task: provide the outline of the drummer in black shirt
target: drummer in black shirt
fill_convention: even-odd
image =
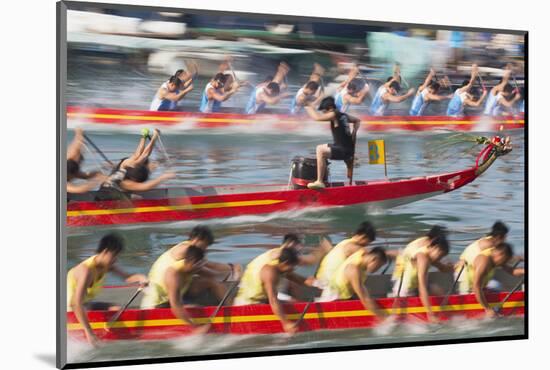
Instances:
[[[311,118],[317,121],[325,121],[330,122],[333,139],[333,144],[324,144],[316,146],[317,170],[317,180],[307,185],[309,189],[319,189],[326,188],[323,179],[326,169],[326,159],[341,160],[346,162],[348,178],[351,178],[353,162],[355,137],[361,121],[357,118],[341,112],[336,108],[334,97],[326,97],[320,103],[318,112],[310,105],[305,107],[306,111]],[[350,130],[350,124],[353,124],[353,130]]]

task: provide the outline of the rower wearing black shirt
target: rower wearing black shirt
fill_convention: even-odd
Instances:
[[[313,189],[321,189],[325,187],[323,180],[326,169],[326,159],[340,160],[344,160],[347,166],[348,177],[351,178],[354,152],[354,144],[357,131],[360,125],[360,120],[348,114],[340,112],[336,107],[335,101],[333,97],[325,97],[320,104],[319,109],[322,113],[317,112],[312,106],[306,106],[306,111],[311,118],[317,121],[325,121],[330,122],[333,139],[333,144],[324,144],[316,146],[317,168],[317,181],[308,184],[308,188]],[[353,130],[350,130],[350,124],[353,124]]]

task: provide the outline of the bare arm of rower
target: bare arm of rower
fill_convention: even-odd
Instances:
[[[425,98],[426,100],[431,101],[440,101],[447,100],[453,97],[451,96],[453,95],[438,95],[430,93],[428,93]]]
[[[125,280],[125,282],[130,283],[138,283],[143,286],[144,286],[148,283],[148,279],[145,275],[141,274],[130,274],[121,269],[118,266],[114,265],[110,267],[111,272]]]
[[[223,102],[227,100],[234,94],[235,94],[239,87],[239,84],[235,83],[229,91],[225,93],[221,94],[216,92],[214,88],[211,88],[207,90],[207,94],[208,98],[216,101]]]
[[[277,292],[276,287],[278,283],[278,278],[276,270],[273,266],[265,265],[261,270],[260,274],[260,278],[266,292],[268,300],[273,312],[280,320],[284,330],[289,333],[293,333],[297,330],[293,322],[287,319],[283,309],[280,302],[277,297]]]
[[[181,282],[179,274],[176,270],[172,268],[167,268],[165,276],[165,281],[167,289],[170,306],[171,310],[175,317],[192,326],[196,326],[196,325],[182,303],[180,295],[179,295],[181,287],[180,286]]]
[[[121,183],[121,188],[128,191],[134,192],[138,192],[147,191],[155,188],[163,182],[170,179],[174,178],[175,174],[172,172],[167,172],[154,179],[141,183],[135,181],[129,180],[123,180]]]
[[[419,292],[419,296],[423,305],[426,309],[427,317],[430,322],[437,321],[433,313],[429,297],[428,282],[428,272],[430,265],[429,259],[426,255],[422,253],[418,253],[416,259],[417,266],[418,272],[418,281],[419,283],[418,288]]]
[[[487,94],[487,92],[488,91],[484,90],[481,96],[478,100],[468,99],[470,98],[465,99],[464,104],[471,107],[479,107],[483,101]]]
[[[181,100],[185,95],[193,89],[193,85],[188,85],[187,87],[177,93],[175,92],[171,92],[164,88],[161,88],[158,93],[159,98],[162,99],[171,100],[169,101],[177,102]]]
[[[359,73],[359,69],[357,65],[356,65],[352,68],[351,68],[345,81],[344,81],[340,84],[340,88],[343,88],[347,86]]]
[[[272,105],[276,104],[283,98],[289,95],[287,94],[289,93],[280,93],[279,95],[272,97],[271,97],[264,93],[260,93],[258,97],[258,99],[260,102],[264,102],[267,104]]]
[[[483,291],[483,280],[487,273],[489,266],[489,258],[481,255],[475,258],[474,264],[475,268],[474,272],[473,285],[473,291],[477,300],[480,304],[485,310],[488,316],[494,316],[495,314],[494,310],[491,309],[488,303],[484,292]]]
[[[359,267],[354,265],[348,265],[345,270],[345,274],[352,287],[353,290],[365,308],[366,308],[375,314],[378,318],[382,318],[386,315],[384,311],[380,310],[380,309],[376,303],[370,296],[367,289],[364,285],[361,280],[361,275]]]
[[[430,83],[435,74],[435,72],[433,68],[431,68],[425,80],[422,85],[418,88],[418,92],[420,92],[424,90]]]
[[[470,80],[469,80],[468,84],[458,89],[460,93],[467,91],[473,86],[475,79],[478,73],[478,68],[476,64],[473,64],[472,67]]]
[[[78,185],[67,182],[67,184],[66,189],[67,193],[76,194],[81,194],[86,193],[98,187],[101,182],[101,180],[93,180]]]
[[[290,68],[288,64],[284,62],[281,62],[278,67],[275,75],[272,80],[272,82],[275,82],[279,84],[279,85],[283,85],[283,82],[286,75],[287,75]]]
[[[349,120],[354,126],[352,134],[352,136],[356,137],[355,136],[357,132],[360,127],[360,119],[354,116],[348,114],[348,118]]]
[[[346,103],[355,104],[355,105],[360,104],[364,101],[370,89],[368,84],[366,82],[365,85],[363,89],[359,92],[357,96],[353,96],[348,94],[344,97]]]
[[[509,81],[512,71],[513,70],[508,69],[506,70],[505,70],[502,77],[502,81],[494,87],[491,91],[492,94],[495,95],[502,91],[504,88],[504,87]]]
[[[97,347],[99,340],[94,333],[90,325],[84,305],[84,299],[86,295],[87,287],[91,285],[92,281],[92,276],[88,267],[80,265],[73,270],[73,275],[77,282],[77,283],[73,299],[70,303],[72,309],[76,317],[83,328],[88,342],[95,347]]]
[[[388,101],[394,103],[398,103],[403,101],[407,99],[414,94],[414,88],[413,90],[412,88],[408,90],[406,94],[398,96],[393,95],[389,93],[384,94],[383,96],[383,100]]]
[[[503,97],[502,97],[498,100],[498,104],[507,108],[511,108],[517,101],[521,99],[521,95],[520,94],[516,94],[512,99],[508,101],[508,100]]]
[[[335,113],[333,112],[321,113],[316,111],[313,107],[308,105],[304,107],[304,108],[309,116],[313,119],[317,121],[328,121],[332,120],[335,116]]]
[[[67,159],[69,160],[73,160],[77,161],[80,160],[81,155],[81,151],[84,141],[84,134],[82,129],[80,128],[79,128],[75,130],[75,135],[73,140],[69,146],[67,150]]]
[[[242,266],[239,264],[217,263],[219,262],[208,261],[205,265],[205,267],[215,272],[219,273],[228,274],[232,274],[233,279],[237,279],[241,276],[242,270]]]

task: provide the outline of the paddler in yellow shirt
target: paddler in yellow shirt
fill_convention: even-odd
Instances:
[[[449,272],[453,272],[453,264],[446,264],[441,262],[441,259],[449,254],[449,243],[446,237],[447,232],[445,228],[440,226],[436,225],[424,236],[417,239],[409,243],[399,254],[396,259],[394,272],[392,276],[394,297],[413,296],[418,294],[426,310],[427,317],[430,322],[438,321],[433,313],[429,297],[429,289],[428,272],[431,266],[437,267],[440,271]]]
[[[278,285],[282,278],[298,284],[312,286],[316,283],[314,277],[305,278],[293,272],[299,263],[299,256],[296,248],[288,244],[286,247],[280,248],[275,258],[271,250],[264,253],[254,259],[248,264],[242,277],[237,295],[234,301],[234,305],[245,305],[252,304],[269,303],[274,313],[279,319],[285,332],[292,334],[298,329],[292,321],[288,320],[278,297]],[[293,240],[292,244],[298,243]]]
[[[376,231],[373,225],[368,220],[360,224],[352,237],[344,240],[339,243],[328,252],[321,261],[321,262],[315,276],[322,284],[326,284],[331,278],[343,262],[350,256],[362,248],[366,247],[376,239]]]
[[[477,300],[485,310],[488,317],[492,317],[496,316],[496,312],[489,306],[485,294],[484,289],[493,276],[496,268],[499,267],[508,273],[514,276],[524,276],[524,268],[517,268],[507,265],[511,260],[513,256],[513,250],[510,244],[506,243],[505,240],[508,232],[508,228],[504,223],[497,221],[493,226],[491,231],[487,236],[480,239],[469,245],[461,255],[456,269],[457,274],[462,271],[458,280],[459,284],[459,294],[465,294],[474,293]]]
[[[97,296],[102,289],[107,272],[112,272],[121,277],[128,283],[139,283],[143,285],[147,284],[147,278],[141,274],[129,274],[118,268],[115,264],[117,257],[122,251],[124,247],[124,242],[122,238],[115,234],[108,234],[101,239],[95,255],[90,257],[68,271],[67,278],[67,311],[73,311],[77,319],[83,327],[87,339],[90,344],[97,346],[99,341],[92,330],[87,316],[86,309],[99,310],[116,310],[120,307],[100,302],[91,302],[92,299]]]
[[[208,247],[214,243],[214,236],[211,230],[207,226],[198,225],[191,230],[187,240],[177,244],[158,257],[152,266],[149,273],[150,287],[145,290],[145,294],[140,307],[144,309],[162,306],[167,301],[160,301],[155,288],[156,285],[162,285],[165,277],[166,269],[174,263],[185,258],[188,247],[192,245],[197,247],[206,252]],[[222,281],[235,280],[240,277],[242,269],[240,265],[229,263],[221,263],[209,261],[205,258],[203,266],[189,284],[189,289],[185,290],[188,296],[198,296],[202,294],[206,291],[210,291],[220,301],[225,294],[226,288]]]
[[[369,310],[380,319],[386,316],[385,312],[379,308],[374,299],[370,296],[365,284],[369,274],[374,273],[387,263],[388,258],[384,249],[380,247],[376,247],[371,249],[361,248],[346,259],[336,270],[330,277],[319,301],[326,301],[355,299],[359,299],[365,308]]]

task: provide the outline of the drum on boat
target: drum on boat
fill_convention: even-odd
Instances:
[[[293,189],[303,189],[307,188],[307,184],[313,182],[317,179],[317,162],[316,158],[309,158],[297,156],[292,159],[291,164],[291,182]],[[327,159],[326,161],[327,169],[324,176],[323,181],[327,182],[329,170],[329,163]]]

